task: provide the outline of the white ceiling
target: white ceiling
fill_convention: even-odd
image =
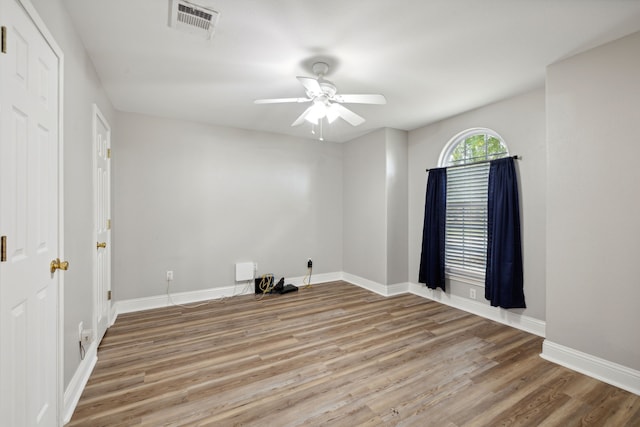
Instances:
[[[544,85],[545,66],[587,49],[640,30],[640,0],[214,0],[193,0],[221,13],[213,39],[209,41],[168,28],[169,0],[63,0],[116,110],[313,138],[309,124],[293,128],[289,125],[304,111],[306,104],[253,105],[254,98],[304,97],[304,91],[295,76],[313,76],[310,65],[318,58],[332,65],[327,78],[335,83],[341,93],[383,93],[387,99],[387,105],[347,105],[368,121],[354,128],[340,119],[324,129],[326,140],[343,142],[382,127],[409,130]]]

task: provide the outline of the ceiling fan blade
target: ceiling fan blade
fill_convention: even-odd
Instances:
[[[277,98],[275,99],[262,99],[254,100],[255,105],[256,104],[263,104],[284,103],[300,103],[309,102],[312,100],[308,98]]]
[[[334,111],[337,112],[340,117],[349,123],[353,126],[357,126],[365,122],[364,118],[355,113],[338,103],[333,103],[330,108]]]
[[[379,94],[336,94],[332,99],[336,101],[342,103],[350,103],[373,104],[386,104],[386,99],[383,95]]]
[[[298,76],[297,78],[300,82],[305,88],[309,96],[314,97],[322,94],[323,92],[317,80],[313,78],[306,77],[302,77]]]
[[[302,124],[305,120],[307,116],[311,111],[313,107],[313,105],[312,105],[305,110],[291,125],[291,127],[294,127]]]

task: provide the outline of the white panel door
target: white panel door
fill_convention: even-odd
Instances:
[[[110,302],[108,295],[111,288],[110,278],[111,252],[110,229],[110,127],[98,108],[94,105],[93,131],[94,137],[95,173],[94,189],[95,199],[94,205],[96,237],[95,280],[94,290],[96,298],[96,336],[99,343],[102,338],[109,324]]]
[[[7,28],[7,53],[0,53],[0,235],[6,236],[6,260],[0,264],[0,424],[13,427],[28,426],[56,426],[58,417],[58,313],[60,272],[50,273],[50,262],[59,257],[58,130],[58,59],[26,12],[16,0],[0,0],[0,24]]]

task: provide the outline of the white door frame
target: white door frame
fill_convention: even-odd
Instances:
[[[58,179],[58,252],[60,259],[66,259],[64,255],[64,164],[63,158],[64,152],[63,138],[64,118],[64,98],[64,55],[62,50],[59,46],[34,7],[29,0],[6,0],[10,1],[18,1],[31,19],[58,59]],[[57,330],[58,336],[56,340],[57,344],[55,351],[57,355],[58,365],[56,380],[57,407],[56,412],[57,424],[62,425],[64,386],[64,335],[63,331],[64,325],[64,274],[59,274],[58,278],[59,282],[57,298],[58,302]]]

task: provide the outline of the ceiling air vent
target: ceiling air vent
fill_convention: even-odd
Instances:
[[[184,0],[171,0],[170,19],[169,26],[178,30],[189,33],[198,35],[206,39],[211,39],[218,19],[219,13],[213,9]]]

